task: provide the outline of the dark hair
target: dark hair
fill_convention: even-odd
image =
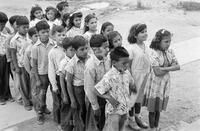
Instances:
[[[145,29],[147,28],[147,25],[146,24],[142,24],[138,23],[138,24],[133,25],[130,30],[129,33],[128,38],[128,42],[133,44],[134,43],[138,42],[137,41],[136,37],[134,36],[136,36]]]
[[[50,35],[53,35],[57,32],[61,33],[61,32],[65,31],[65,28],[62,26],[54,25],[51,32],[52,34]]]
[[[113,41],[114,38],[119,35],[122,39],[122,37],[121,34],[117,31],[113,31],[109,33],[107,37],[109,44],[109,48],[110,50],[114,48]]]
[[[114,26],[111,22],[106,22],[102,24],[100,33],[103,34],[103,33],[106,29],[107,27],[111,25],[111,26],[115,27]]]
[[[84,33],[88,31],[89,29],[89,27],[87,25],[91,19],[96,18],[96,19],[98,18],[94,15],[96,14],[89,14],[85,17],[84,22]]]
[[[50,19],[47,18],[47,14],[50,10],[54,11],[54,16],[55,14],[54,18],[55,16],[54,20],[57,18],[59,18],[59,13],[57,9],[51,6],[48,6],[45,10],[46,13],[45,16],[48,21]]]
[[[107,41],[107,38],[101,34],[96,34],[92,35],[92,36],[90,40],[90,47],[101,47],[103,43]]]
[[[19,16],[20,15],[14,15],[15,16],[11,16],[9,19],[10,26],[11,25],[13,25],[16,21]]]
[[[63,11],[64,7],[68,7],[69,5],[67,1],[61,1],[63,2],[59,2],[56,6],[56,7],[60,12]]]
[[[87,40],[82,36],[79,35],[75,36],[71,42],[72,43],[72,47],[76,50],[78,50],[81,46],[85,46],[87,44]]]
[[[41,10],[42,12],[42,8],[39,6],[37,5],[31,8],[30,16],[30,20],[34,20],[36,18],[34,14],[36,11]]]
[[[29,21],[27,17],[25,16],[19,16],[16,20],[16,25],[20,26],[23,25],[29,25]]]
[[[33,27],[28,30],[28,35],[31,37],[36,34],[37,34],[37,31],[35,27]]]
[[[65,22],[69,19],[70,15],[70,13],[65,13],[62,18],[62,25],[63,27],[67,27],[68,28]]]
[[[160,45],[161,42],[164,37],[171,37],[172,35],[169,31],[164,29],[161,29],[157,31],[154,38],[153,39],[151,43],[150,48],[154,49],[155,50],[161,50]]]
[[[65,37],[62,42],[63,48],[66,50],[73,45],[71,44],[73,43],[71,43],[73,39],[72,37]]]
[[[0,12],[0,23],[7,23],[8,19],[7,15],[3,12]]]
[[[78,12],[71,14],[69,18],[69,25],[68,30],[69,30],[74,26],[74,22],[73,22],[75,18],[78,18],[76,17],[80,18],[84,17],[83,16],[82,12]]]
[[[49,25],[46,21],[42,20],[44,21],[40,21],[35,25],[37,26],[35,26],[37,31],[40,32],[38,31],[43,30],[50,29],[50,26]]]
[[[110,55],[111,61],[119,61],[119,59],[125,57],[129,57],[129,54],[127,50],[123,47],[117,47],[112,51],[111,51]]]

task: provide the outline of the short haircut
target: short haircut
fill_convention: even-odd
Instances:
[[[36,34],[37,34],[37,31],[35,27],[33,27],[28,30],[28,35],[31,37]]]
[[[20,26],[23,25],[29,25],[29,21],[27,17],[25,16],[19,16],[16,20],[16,25]]]
[[[70,47],[72,46],[72,42],[73,38],[71,37],[65,37],[62,42],[63,48],[66,50]]]
[[[3,12],[0,12],[0,23],[7,23],[8,19],[7,15]]]
[[[115,27],[114,26],[111,22],[106,22],[102,24],[100,33],[103,34],[103,33],[106,29],[107,27],[111,25],[111,26]]]
[[[90,47],[101,47],[103,43],[107,41],[107,38],[101,34],[96,34],[92,35],[92,36],[90,40]]]
[[[150,48],[154,49],[155,50],[161,50],[160,46],[161,42],[164,37],[171,37],[172,35],[169,31],[164,29],[161,29],[157,31],[154,38],[153,39],[151,43]]]
[[[54,25],[51,32],[51,35],[55,35],[56,32],[60,33],[66,30],[65,29],[63,26]]]
[[[112,51],[111,51],[110,55],[111,61],[119,61],[120,58],[129,57],[129,53],[128,52],[124,47],[117,47]]]
[[[78,50],[81,46],[85,46],[87,44],[87,40],[82,36],[80,35],[78,35],[74,37],[71,43],[72,43],[72,47],[76,50]]]
[[[49,25],[46,21],[42,20],[44,21],[40,21],[36,24],[35,28],[36,26],[36,29],[38,32],[42,30],[50,29],[50,26]]]
[[[129,33],[128,38],[127,38],[129,43],[131,43],[132,44],[137,42],[137,40],[135,36],[136,36],[145,29],[147,28],[147,25],[146,24],[142,24],[138,23],[138,24],[133,25],[130,30]]]
[[[114,38],[119,35],[122,39],[122,37],[121,34],[117,31],[113,31],[109,33],[107,37],[109,44],[109,49],[113,49],[114,48],[113,41]]]
[[[11,25],[13,25],[16,21],[19,16],[20,15],[14,15],[15,16],[11,16],[9,19],[10,26]]]
[[[64,7],[68,7],[69,5],[67,1],[61,1],[63,2],[59,2],[56,6],[56,7],[60,12],[63,11]]]

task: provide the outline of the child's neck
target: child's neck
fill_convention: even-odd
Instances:
[[[142,46],[140,45],[144,45],[144,41],[140,41],[138,39],[136,44]]]
[[[26,34],[23,34],[19,32],[17,33],[23,37],[26,37]]]
[[[88,32],[92,33],[96,33],[97,30],[88,30]]]
[[[46,41],[41,41],[41,38],[40,40],[41,42],[46,45],[47,43],[48,45],[49,39]]]

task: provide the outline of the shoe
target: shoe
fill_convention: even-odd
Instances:
[[[51,114],[51,111],[47,108],[45,108],[44,113],[47,114]]]
[[[31,111],[32,110],[32,106],[28,106],[24,107],[26,109],[24,110]]]
[[[141,129],[137,124],[135,121],[130,118],[128,118],[128,125],[127,126],[131,129],[135,131],[140,131]]]
[[[140,119],[142,118],[140,117],[135,116],[135,120],[139,127],[146,129],[148,128],[148,125]]]
[[[0,105],[5,105],[6,103],[6,101],[4,100],[0,100]]]
[[[38,114],[37,117],[37,124],[39,125],[43,125],[44,123],[44,118],[43,114]]]
[[[8,101],[12,102],[16,101],[12,98],[9,98]]]

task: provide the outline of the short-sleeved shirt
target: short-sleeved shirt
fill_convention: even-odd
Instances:
[[[23,36],[18,33],[16,33],[14,37],[11,39],[10,46],[11,49],[16,49],[17,52],[16,53],[18,65],[19,67],[23,67],[24,66],[23,63],[24,56],[25,50],[29,44],[28,42],[28,38],[26,34],[26,36]]]
[[[60,64],[59,65],[59,69],[58,69],[60,73],[62,73],[65,77],[66,81],[67,79],[66,70],[68,63],[70,60],[70,58],[69,57],[65,55],[65,58],[61,60]]]
[[[66,69],[67,72],[73,75],[73,86],[83,86],[84,84],[84,77],[85,63],[86,59],[85,61],[81,61],[77,56],[78,55],[74,55],[74,57],[72,57],[72,58],[68,63],[68,65]]]
[[[120,115],[127,114],[130,108],[130,97],[129,86],[134,84],[134,81],[129,71],[127,69],[124,73],[120,73],[115,67],[112,67],[104,76],[100,82],[95,85],[96,90],[102,95],[108,93],[116,100],[120,103],[118,107],[116,108],[114,108],[107,100],[107,103],[105,109],[105,113],[110,114],[118,114]],[[125,108],[125,110],[122,110],[121,108],[122,104]]]
[[[38,66],[38,73],[39,75],[43,75],[48,74],[48,54],[49,52],[55,45],[53,40],[49,39],[49,42],[47,44],[43,44],[39,39],[33,47],[32,46],[31,55],[31,59],[36,59],[38,63],[37,62]],[[31,64],[32,65],[33,65],[32,61]]]
[[[78,35],[82,35],[83,34],[83,30],[79,28],[73,26],[66,34],[67,37],[74,37]]]
[[[7,47],[6,42],[8,37],[9,36],[1,32],[0,33],[0,55],[6,55]]]
[[[7,60],[9,63],[12,59],[10,47],[10,43],[12,38],[13,38],[15,34],[10,34],[12,35],[9,35],[6,42],[7,46],[7,51],[6,54]]]

